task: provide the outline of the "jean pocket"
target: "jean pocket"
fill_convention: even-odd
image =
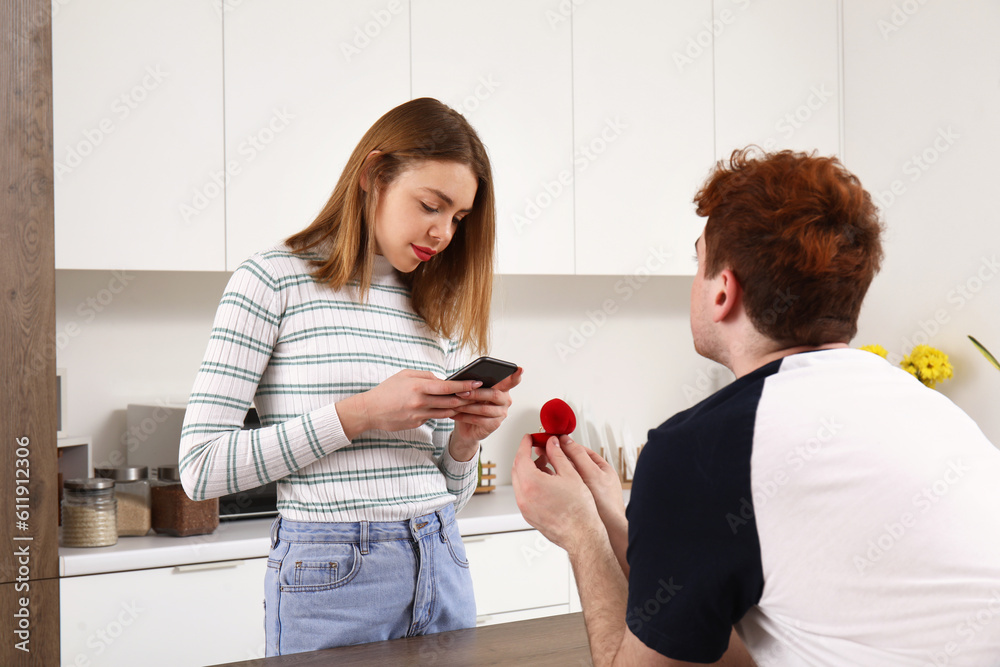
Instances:
[[[279,577],[281,591],[301,591],[330,589],[345,585],[357,575],[361,567],[362,559],[359,549],[353,544],[333,544],[309,543],[293,545],[284,559]]]
[[[441,540],[445,543],[451,556],[455,563],[461,567],[465,568],[469,568],[465,547],[460,535],[457,530],[451,530],[452,526],[448,526],[448,533],[442,532],[440,535]]]

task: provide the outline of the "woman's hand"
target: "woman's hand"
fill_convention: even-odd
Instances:
[[[378,429],[390,432],[417,428],[430,419],[452,418],[457,414],[457,410],[474,403],[476,399],[469,396],[469,392],[474,393],[483,383],[469,380],[457,381],[441,380],[428,371],[421,371],[406,369],[395,374],[370,390],[337,402],[336,407],[345,435],[352,440],[363,431]]]
[[[459,393],[457,396],[470,402],[456,408],[454,416],[455,427],[449,447],[452,457],[457,461],[468,461],[478,452],[480,441],[495,431],[506,417],[512,402],[509,391],[520,383],[524,369],[519,367],[516,372],[491,388],[481,388]]]

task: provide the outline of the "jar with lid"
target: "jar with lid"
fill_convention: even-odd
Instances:
[[[64,494],[61,507],[63,520],[61,545],[65,547],[93,547],[110,546],[117,543],[117,505],[113,480],[100,478],[68,479],[64,484]]]
[[[151,527],[151,504],[147,466],[122,466],[95,469],[95,476],[115,480],[115,495],[117,502],[117,526],[118,536],[142,536],[147,534]]]
[[[151,484],[152,507],[152,528],[156,533],[175,536],[187,536],[211,533],[219,526],[219,498],[197,501],[189,498],[181,485],[178,465],[157,467],[157,480]]]

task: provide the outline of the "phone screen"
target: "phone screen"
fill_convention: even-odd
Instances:
[[[517,365],[511,362],[489,357],[480,357],[447,378],[449,380],[478,380],[482,382],[484,387],[491,387],[514,373],[517,369]]]

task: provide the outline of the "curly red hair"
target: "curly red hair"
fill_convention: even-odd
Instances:
[[[721,161],[694,199],[699,216],[707,217],[705,229],[705,276],[711,278],[728,267],[742,286],[744,307],[751,321],[760,332],[779,343],[791,345],[815,345],[850,341],[857,332],[857,322],[864,296],[884,257],[881,242],[882,225],[876,208],[860,181],[835,158],[788,151],[767,154],[754,147],[734,151],[728,161]]]

